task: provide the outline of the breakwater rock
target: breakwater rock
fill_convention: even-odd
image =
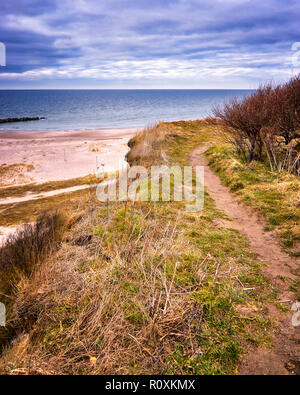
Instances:
[[[32,121],[38,120],[42,120],[46,118],[44,117],[22,117],[20,118],[10,118],[0,119],[0,123],[19,122]]]

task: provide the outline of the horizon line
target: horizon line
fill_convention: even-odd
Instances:
[[[233,90],[255,90],[258,88],[0,88],[0,91],[8,91],[29,90],[27,91],[36,90],[34,91],[43,90],[91,90],[98,91],[96,90],[109,91],[114,91],[112,90],[119,91],[121,90],[126,91],[135,91],[139,90],[144,91],[146,90],[151,91],[163,90],[165,91],[176,90],[180,90],[184,91],[188,90],[190,91],[205,90],[216,90],[220,91]]]

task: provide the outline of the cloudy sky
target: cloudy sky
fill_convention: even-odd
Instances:
[[[292,45],[300,41],[300,0],[97,0],[11,0],[0,2],[0,41],[6,45],[7,66],[0,68],[0,88],[255,88],[260,82],[268,80],[286,80],[294,73],[292,61],[293,56]]]

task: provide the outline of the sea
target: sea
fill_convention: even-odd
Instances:
[[[192,90],[109,90],[64,90],[0,90],[0,118],[25,117],[45,117],[45,120],[8,123],[0,123],[0,131],[61,131],[78,130],[142,128],[152,125],[161,120],[166,121],[191,120],[203,118],[211,116],[213,107],[222,105],[233,98],[241,98],[250,94],[252,90],[206,90],[202,89]]]

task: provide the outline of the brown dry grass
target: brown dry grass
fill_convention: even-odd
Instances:
[[[17,164],[5,165],[1,165],[0,168],[0,187],[4,186],[23,183],[32,181],[29,173],[33,170],[34,166],[30,164],[19,163],[15,163]]]
[[[131,149],[127,154],[126,158],[130,165],[139,164],[143,163],[143,165],[149,164],[153,165],[157,161],[161,162],[166,156],[164,151],[166,147],[166,143],[168,136],[173,132],[164,122],[159,122],[157,125],[146,128],[135,136],[131,138],[128,144]]]
[[[0,208],[0,226],[9,226],[32,222],[36,220],[44,211],[50,211],[58,209],[68,214],[81,210],[88,206],[88,202],[91,195],[95,194],[95,188],[89,188],[73,192],[60,194],[56,196],[43,198],[16,203],[1,205]]]
[[[257,289],[251,296],[243,292],[237,276],[248,286],[250,273],[257,273],[257,280],[262,281],[243,238],[231,231],[225,232],[203,219],[197,224],[195,215],[185,216],[178,205],[150,207],[146,204],[133,203],[128,205],[118,204],[95,211],[91,216],[83,218],[62,245],[57,255],[38,267],[33,276],[24,278],[18,284],[17,297],[14,304],[14,319],[21,330],[12,347],[5,351],[0,362],[0,372],[11,372],[16,368],[29,373],[87,374],[208,373],[226,373],[233,372],[240,353],[240,335],[249,331],[242,318],[232,318],[236,314],[230,300],[234,298],[236,304],[261,298],[260,285],[256,283]],[[26,341],[26,353],[20,353],[20,346]],[[205,223],[207,235],[199,233]],[[260,325],[253,316],[253,328]],[[198,237],[203,238],[200,249],[197,241]],[[162,221],[163,212],[167,220]]]
[[[49,181],[45,183],[41,183],[37,184],[36,183],[32,183],[21,185],[5,187],[0,187],[0,199],[11,197],[17,197],[24,196],[28,193],[40,193],[45,192],[67,188],[75,186],[86,185],[93,185],[99,182],[99,178],[92,174],[81,177],[70,179],[58,181]]]
[[[198,213],[186,213],[182,202],[132,203],[119,203],[101,204],[91,195],[84,206],[85,214],[60,244],[58,252],[37,267],[30,277],[24,276],[14,285],[13,319],[16,326],[14,341],[3,350],[0,360],[0,372],[4,373],[109,374],[185,373],[204,374],[223,374],[236,373],[239,358],[249,343],[254,344],[266,343],[268,323],[257,312],[249,320],[239,314],[238,307],[253,304],[260,313],[264,299],[271,300],[270,288],[264,279],[246,240],[233,230],[223,228],[217,220],[225,217],[215,207],[213,201],[206,195],[204,212]],[[156,157],[155,165],[170,159],[184,165],[190,150],[210,138],[215,129],[201,121],[194,123],[175,123],[171,125],[158,125],[131,140],[132,151],[129,156],[132,163],[148,164]],[[252,292],[243,292],[246,287],[254,288]]]
[[[32,275],[39,265],[45,261],[62,237],[66,226],[66,219],[63,215],[56,213],[51,214],[44,214],[39,217],[34,225],[26,224],[13,235],[9,237],[5,244],[0,250],[0,288],[1,292],[0,297],[1,302],[5,304],[7,312],[7,325],[5,329],[1,327],[0,336],[0,345],[5,344],[16,330],[17,326],[13,311],[18,285],[22,283],[26,279],[30,279]]]

